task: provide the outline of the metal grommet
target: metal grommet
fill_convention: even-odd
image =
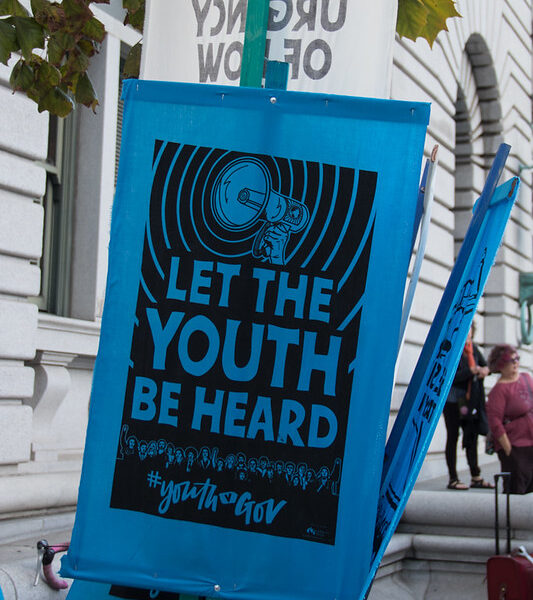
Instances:
[[[273,96],[270,98],[270,102],[273,104],[275,104],[277,102],[277,98]]]
[[[216,592],[220,592],[221,588],[222,587],[218,584],[215,584],[214,587],[214,591]]]

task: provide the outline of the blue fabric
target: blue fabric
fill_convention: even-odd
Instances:
[[[68,600],[106,600],[112,598],[109,594],[110,585],[101,583],[77,580],[72,583],[67,596]]]
[[[440,337],[445,323],[444,319],[468,266],[474,246],[480,242],[478,237],[484,226],[484,220],[490,218],[487,213],[494,202],[494,194],[510,151],[510,146],[501,144],[492,165],[481,194],[474,206],[473,216],[445,290],[436,316],[440,319],[439,323],[434,320],[428,334],[425,344],[425,351],[422,352],[410,383],[410,390],[401,406],[388,440],[383,473],[383,479],[386,477],[400,440],[406,429],[415,400],[413,398],[420,390],[424,382],[425,370]],[[464,347],[464,343],[459,346]]]
[[[505,161],[505,157],[497,167],[497,178],[488,177],[489,190],[476,205],[473,217],[422,351],[386,447],[386,454],[378,510],[372,567],[362,596],[369,588],[389,541],[395,530],[415,483],[451,387],[468,333],[492,265],[501,242],[508,219],[519,189],[519,180],[515,177],[494,190]],[[508,147],[503,149],[506,158]],[[497,155],[496,162],[502,157]]]
[[[206,600],[204,597],[192,596],[170,592],[168,593],[155,590],[141,590],[133,588],[118,588],[109,584],[79,580],[75,580],[70,587],[67,598],[70,600],[148,600],[156,599],[161,600]]]
[[[369,569],[403,296],[416,211],[418,185],[429,105],[256,89],[136,81],[126,83],[123,137],[109,253],[109,271],[100,345],[95,368],[87,438],[76,520],[69,552],[63,560],[62,573],[70,577],[205,596],[274,600],[351,599],[361,590]]]

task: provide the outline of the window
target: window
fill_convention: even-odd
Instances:
[[[87,213],[85,202],[98,202],[99,210],[107,210],[107,202],[112,200],[113,190],[103,189],[91,182],[101,183],[103,166],[96,160],[92,162],[96,152],[103,153],[101,158],[103,162],[113,153],[118,158],[121,138],[122,120],[122,102],[119,98],[118,107],[102,106],[96,115],[89,114],[84,107],[78,107],[65,120],[50,115],[47,159],[43,164],[46,171],[46,188],[42,202],[44,211],[43,253],[39,265],[41,269],[41,295],[34,299],[40,310],[61,316],[92,320],[95,314],[90,299],[91,286],[97,286],[98,252],[81,256],[82,248],[94,239],[100,244],[98,216],[95,212]],[[117,123],[116,138],[111,140],[103,134],[103,116],[106,109],[109,114],[117,108]],[[113,56],[101,53],[95,67],[95,79],[101,84],[105,78],[105,68],[115,68]],[[116,86],[120,87],[122,83],[122,67],[129,48],[123,41],[119,45],[111,46],[119,52],[120,70],[117,74]],[[117,89],[112,86],[102,92],[103,103],[109,91],[109,97],[115,97]]]
[[[44,211],[43,250],[40,262],[41,274],[41,294],[35,300],[40,310],[59,315],[67,316],[69,312],[70,269],[72,218],[76,155],[76,139],[77,135],[76,116],[75,112],[64,120],[51,115],[49,123],[48,152],[44,167],[46,171],[46,186],[44,196],[42,200]]]

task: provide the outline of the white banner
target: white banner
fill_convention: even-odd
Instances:
[[[271,0],[267,35],[266,58],[289,63],[288,89],[293,90],[385,98],[389,97],[393,47],[397,10],[397,0]],[[141,75],[143,79],[238,85],[239,80],[245,28],[247,0],[148,0],[144,39]]]

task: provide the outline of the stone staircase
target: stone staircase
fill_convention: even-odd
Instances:
[[[398,528],[388,548],[368,600],[487,600],[486,576],[486,560],[495,553],[494,530],[494,490],[451,491],[446,489],[446,477],[441,477],[430,481],[421,482],[415,487]],[[510,500],[511,514],[511,549],[522,545],[533,555],[533,493],[522,496],[512,495]],[[501,495],[499,505],[501,552],[506,551],[505,514],[506,509],[505,496]],[[486,479],[492,481],[492,474],[498,471],[498,464],[494,463],[489,470],[484,469],[483,473]],[[469,476],[461,473],[462,481],[469,482]]]

